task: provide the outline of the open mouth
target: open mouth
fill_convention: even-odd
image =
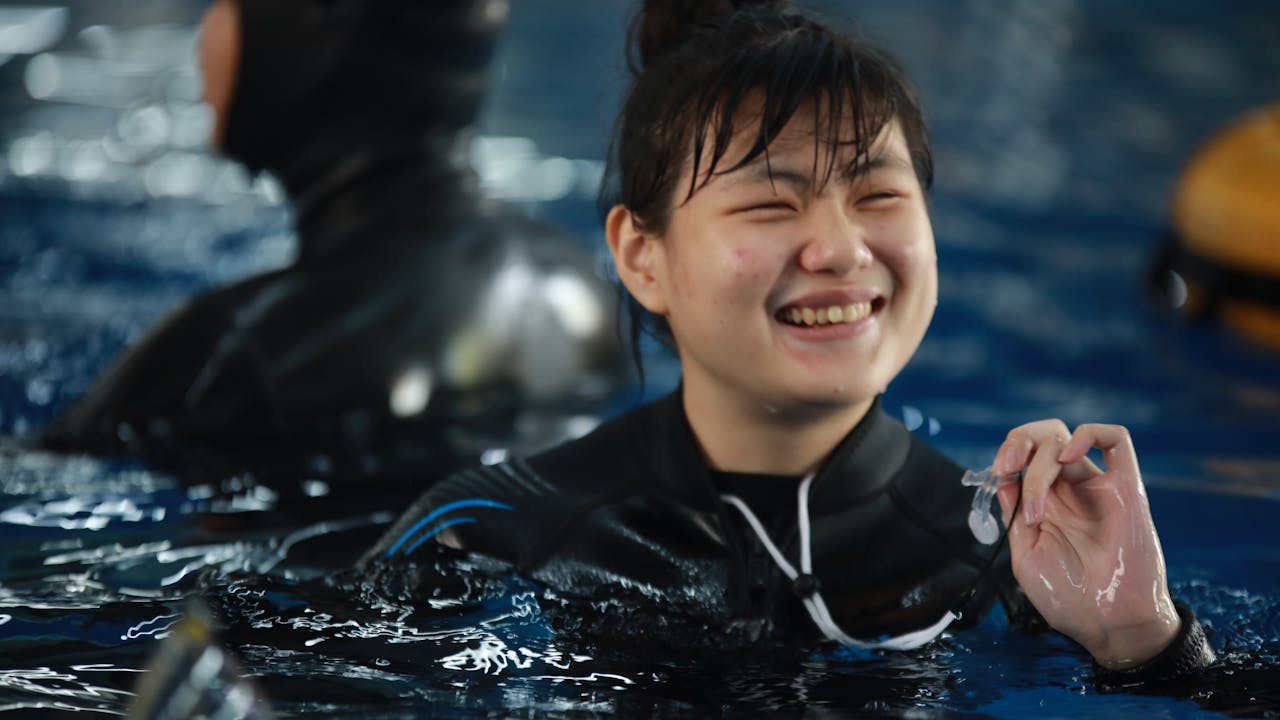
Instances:
[[[799,327],[812,327],[855,323],[879,311],[885,303],[884,297],[878,297],[873,300],[839,305],[827,305],[815,307],[794,305],[782,308],[775,314],[775,318],[782,323]]]

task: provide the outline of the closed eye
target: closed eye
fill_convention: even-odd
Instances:
[[[858,204],[863,205],[879,205],[888,203],[898,199],[900,197],[897,193],[889,192],[881,192],[877,193],[871,193],[863,196],[858,200]]]
[[[792,211],[794,207],[784,202],[771,202],[745,207],[738,211],[740,212],[771,211]]]

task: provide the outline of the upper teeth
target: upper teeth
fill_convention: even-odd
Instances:
[[[872,308],[870,302],[857,303],[817,308],[803,307],[805,308],[793,307],[787,314],[787,318],[794,324],[808,326],[856,322],[868,316]]]

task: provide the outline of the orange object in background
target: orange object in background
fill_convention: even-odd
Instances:
[[[1172,212],[1173,235],[1154,268],[1153,279],[1170,304],[1192,317],[1214,316],[1234,330],[1280,351],[1280,102],[1252,112],[1221,131],[1192,156],[1175,190]]]

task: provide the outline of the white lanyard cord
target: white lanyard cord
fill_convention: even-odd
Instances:
[[[829,639],[845,645],[866,649],[910,650],[925,645],[938,637],[958,616],[949,610],[938,622],[927,628],[878,641],[869,641],[854,639],[843,632],[833,619],[815,584],[812,591],[801,597],[802,603],[821,632]],[[741,499],[733,495],[723,494],[720,499],[736,508],[743,516],[780,569],[793,583],[803,575],[812,578],[812,564],[808,502],[809,489],[816,474],[811,473],[804,478],[798,487],[798,524],[800,544],[800,571],[791,565],[772,541],[757,517]]]

